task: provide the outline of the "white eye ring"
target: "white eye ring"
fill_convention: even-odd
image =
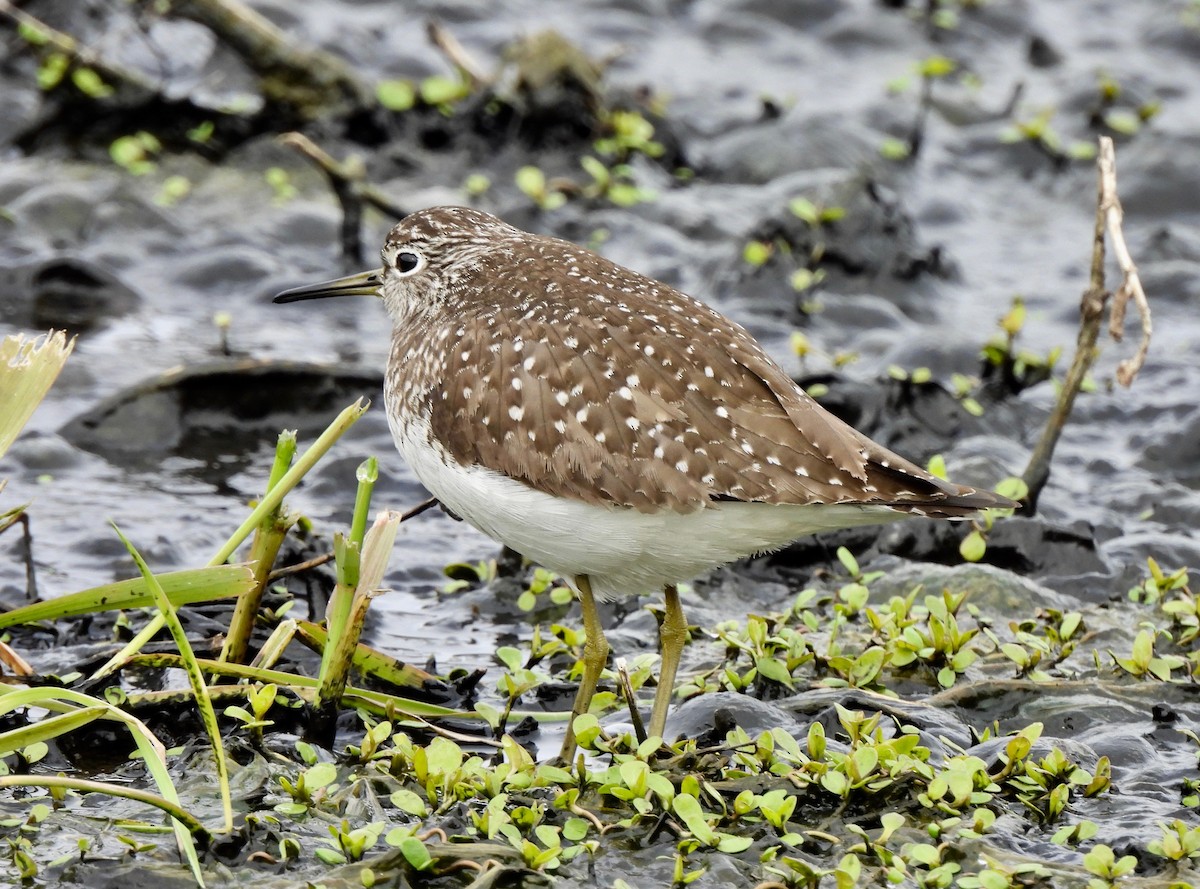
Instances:
[[[417,253],[410,250],[402,250],[397,252],[394,258],[394,265],[398,273],[403,276],[409,276],[421,270],[425,264],[425,260],[422,254]]]

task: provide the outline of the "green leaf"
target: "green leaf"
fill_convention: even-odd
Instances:
[[[144,578],[140,577],[93,588],[25,606],[0,614],[0,628],[46,620],[54,620],[102,611],[153,607],[154,599]],[[253,572],[248,565],[223,565],[215,567],[188,570],[156,575],[156,579],[171,604],[176,607],[240,596],[256,586]],[[4,356],[0,352],[0,365]]]
[[[188,130],[186,134],[189,140],[202,144],[208,142],[215,131],[215,122],[211,120],[207,120],[201,122],[196,126]]]
[[[756,668],[761,676],[790,688],[794,686],[792,678],[785,664],[777,658],[763,656],[755,659]]]
[[[803,292],[810,289],[822,281],[825,277],[825,273],[823,269],[814,270],[804,267],[793,271],[789,277],[789,283],[793,290],[797,292]]]
[[[736,854],[744,851],[753,844],[753,837],[747,836],[737,836],[721,833],[716,845],[719,851],[729,854]]]
[[[772,251],[772,246],[760,240],[754,240],[747,243],[743,249],[743,260],[749,265],[756,268],[762,267],[770,258]]]
[[[910,861],[914,861],[926,867],[934,867],[940,863],[940,854],[937,847],[929,844],[921,843],[915,843],[907,848],[906,856]]]
[[[791,213],[813,227],[817,226],[820,221],[820,212],[814,203],[810,200],[802,196],[791,201],[788,206]]]
[[[850,551],[844,546],[839,546],[836,553],[838,559],[850,576],[857,577],[861,575],[861,571],[858,562]]]
[[[607,186],[611,179],[611,175],[607,166],[600,160],[590,155],[585,155],[580,158],[580,163],[583,168],[599,186],[603,187]]]
[[[1028,496],[1028,485],[1020,477],[1008,477],[995,484],[994,489],[997,493],[1014,500],[1021,500]]]
[[[409,836],[400,842],[399,848],[406,861],[417,871],[423,871],[432,867],[432,857],[423,842],[415,836]]]
[[[390,797],[392,804],[408,814],[420,817],[425,817],[429,810],[424,799],[412,790],[402,788],[393,792]]]
[[[76,88],[86,95],[94,99],[106,98],[114,93],[114,89],[103,81],[99,74],[91,68],[85,67],[78,67],[72,71],[72,81]]]
[[[383,107],[391,111],[400,112],[409,111],[417,102],[417,92],[411,81],[392,79],[380,82],[376,88],[376,98]]]
[[[1142,629],[1135,638],[1132,650],[1132,660],[1143,672],[1148,670],[1153,657],[1154,641],[1154,632],[1148,629]]]
[[[569,819],[563,824],[562,833],[563,838],[571,842],[578,842],[584,839],[587,835],[591,825],[588,821],[582,818],[574,817]]]
[[[711,846],[716,844],[717,840],[715,833],[707,822],[703,811],[698,800],[693,795],[681,793],[676,795],[672,803],[672,808],[695,838],[705,845]]]
[[[25,19],[21,19],[18,24],[18,33],[20,37],[32,46],[43,46],[49,43],[51,34],[46,30],[37,22]]]
[[[855,772],[859,779],[867,777],[874,771],[879,759],[877,750],[872,747],[861,747],[853,753],[851,760],[853,764]]]
[[[879,151],[881,156],[888,160],[897,161],[907,159],[911,154],[911,146],[909,141],[893,137],[886,137],[880,142]]]
[[[442,775],[448,775],[460,769],[464,760],[464,754],[462,748],[454,742],[446,738],[440,737],[435,737],[426,748],[428,766],[431,773]]]
[[[155,198],[155,203],[161,206],[172,206],[187,196],[191,192],[192,184],[187,177],[180,175],[173,175],[164,180]]]
[[[966,562],[979,562],[986,553],[986,541],[983,535],[978,529],[974,529],[964,538],[959,547],[960,554]]]
[[[921,76],[928,78],[937,78],[944,77],[954,72],[957,68],[957,63],[952,59],[939,55],[935,55],[922,60],[917,67]]]
[[[542,170],[536,166],[526,165],[517,170],[515,176],[515,183],[518,189],[525,194],[536,199],[544,195],[546,188],[546,177]]]
[[[475,173],[468,175],[464,183],[464,190],[471,196],[477,197],[487,192],[491,185],[491,181],[489,177],[481,173]]]
[[[44,91],[48,91],[59,85],[70,67],[70,60],[65,54],[58,52],[52,52],[45,57],[37,72],[37,80],[39,88]]]
[[[495,654],[498,660],[511,672],[519,672],[523,667],[524,655],[520,649],[510,646],[501,646],[496,650]]]
[[[1118,109],[1114,109],[1107,112],[1104,116],[1104,124],[1115,132],[1124,135],[1134,135],[1140,128],[1143,119],[1134,112]]]
[[[824,774],[821,779],[821,784],[824,789],[833,794],[840,797],[845,795],[849,789],[849,781],[843,773],[834,771],[829,771]]]
[[[330,762],[321,762],[310,767],[303,773],[305,789],[310,790],[315,790],[323,788],[333,783],[337,776],[337,768],[335,764]]]
[[[469,93],[469,87],[461,80],[444,76],[435,75],[424,79],[420,85],[420,94],[422,101],[429,105],[442,105],[456,102],[466,97]]]

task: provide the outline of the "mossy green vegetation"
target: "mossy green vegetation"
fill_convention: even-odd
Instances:
[[[534,569],[516,605],[530,620],[528,636],[495,652],[501,671],[493,693],[466,712],[480,728],[468,736],[425,721],[453,712],[348,685],[350,664],[375,664],[353,634],[382,578],[395,517],[366,530],[374,467],[369,460],[358,472],[359,491],[351,529],[336,547],[339,587],[329,611],[341,655],[312,624],[305,637],[323,651],[321,676],[310,680],[271,668],[271,659],[240,666],[227,640],[223,662],[196,658],[175,623],[182,658],[124,652],[114,663],[190,665],[192,697],[223,720],[208,719],[210,743],[188,754],[164,751],[145,722],[120,708],[153,712],[153,700],[121,688],[119,669],[98,671],[112,683],[107,700],[69,690],[10,690],[0,701],[7,712],[37,704],[49,714],[0,735],[8,775],[0,783],[44,796],[7,821],[21,839],[9,848],[13,867],[30,877],[60,869],[64,828],[55,825],[88,792],[112,793],[166,813],[193,874],[212,883],[219,870],[205,851],[232,829],[261,849],[261,857],[311,880],[349,870],[365,886],[404,872],[464,885],[506,874],[529,880],[596,865],[647,831],[669,830],[655,840],[665,881],[684,886],[720,866],[766,885],[806,887],[889,883],[937,886],[1115,885],[1129,875],[1137,859],[1113,852],[1117,839],[1088,814],[1120,778],[1108,757],[1090,758],[1049,736],[1039,721],[1001,727],[957,718],[950,709],[992,686],[1023,695],[1081,680],[1123,695],[1127,683],[1183,684],[1200,670],[1195,602],[1186,569],[1165,570],[1153,561],[1114,617],[1107,608],[1041,609],[1005,620],[972,581],[880,594],[891,580],[885,571],[865,570],[847,549],[838,550],[839,571],[795,595],[786,609],[693,631],[693,645],[710,651],[678,693],[683,700],[724,692],[777,702],[803,718],[806,700],[823,699],[826,716],[800,720],[804,730],[731,728],[716,736],[664,744],[600,719],[627,706],[616,691],[603,690],[575,727],[584,754],[575,764],[538,763],[525,742],[526,718],[555,719],[527,710],[540,689],[577,670],[583,634],[570,625],[534,623],[569,601],[553,574]],[[295,463],[295,437],[282,435],[263,501],[205,570],[142,579],[36,606],[5,618],[8,624],[108,608],[156,605],[169,626],[174,608],[218,592],[250,602],[269,574],[220,564],[252,532],[254,561],[274,561],[280,535],[297,520],[281,497],[337,438],[336,432]],[[124,721],[136,735],[153,789],[122,788],[38,770],[51,744],[99,719]],[[171,779],[165,768],[183,756],[194,763],[227,759],[232,783],[250,767],[267,770],[266,793],[228,808],[222,824],[192,813],[199,789]],[[336,742],[280,744],[276,732],[302,702],[332,715],[355,711],[361,728]],[[1174,818],[1141,850],[1157,872],[1173,879],[1200,853],[1200,831]],[[1075,857],[1004,854],[994,839],[1001,823],[1011,832],[1013,819]],[[162,857],[155,842],[102,831],[74,842],[83,858],[116,841],[132,856]],[[448,568],[455,589],[496,583],[495,561]],[[304,623],[275,614],[276,632],[261,651],[274,659]],[[653,675],[653,659],[646,655],[623,669],[635,694]],[[1181,806],[1196,805],[1195,781],[1179,786]],[[1130,626],[1122,645],[1113,638],[1114,625]],[[1008,350],[1021,322],[1010,318]]]
[[[399,517],[387,514],[367,529],[375,465],[363,463],[352,526],[336,547],[339,590],[329,606],[336,647],[322,628],[263,608],[258,615],[276,627],[253,664],[241,664],[228,641],[222,661],[195,655],[173,612],[211,594],[252,596],[270,575],[261,568],[220,565],[253,533],[252,554],[273,561],[279,547],[262,541],[296,523],[282,498],[362,410],[356,405],[297,460],[294,436],[282,435],[264,498],[206,569],[157,577],[143,566],[143,578],[8,614],[5,623],[153,604],[177,641],[181,655],[137,654],[133,644],[99,671],[103,697],[65,688],[10,687],[0,698],[0,710],[25,714],[21,724],[0,734],[5,788],[23,793],[4,805],[14,871],[36,880],[113,849],[170,867],[171,855],[143,832],[162,829],[151,812],[163,813],[196,880],[217,884],[224,866],[212,854],[221,837],[238,836],[260,863],[312,882],[441,879],[445,885],[487,885],[500,878],[533,881],[605,867],[649,839],[645,872],[660,884],[687,885],[719,870],[767,886],[806,887],[894,884],[935,887],[1116,886],[1138,866],[1182,887],[1200,848],[1200,832],[1182,818],[1166,819],[1133,857],[1101,813],[1122,772],[1108,758],[1048,733],[1042,720],[990,716],[989,699],[1008,696],[1030,700],[1081,687],[1136,707],[1141,686],[1184,687],[1200,673],[1197,610],[1187,571],[1148,563],[1148,574],[1117,604],[1008,613],[1001,603],[1030,597],[1015,577],[997,569],[962,566],[928,586],[862,566],[847,548],[838,550],[838,566],[776,611],[691,630],[698,667],[677,693],[686,708],[721,694],[764,701],[784,724],[765,728],[736,724],[668,744],[620,724],[625,684],[635,695],[654,675],[652,655],[621,665],[575,726],[582,753],[575,763],[537,762],[529,731],[564,718],[535,708],[540,692],[577,672],[584,635],[570,623],[540,623],[569,604],[551,573],[532,569],[516,603],[528,632],[496,651],[499,676],[472,709],[453,710],[350,684],[351,670],[421,687],[426,680],[357,643],[355,633],[381,580]],[[147,773],[132,789],[43,768],[52,745],[98,720],[116,720],[131,730]],[[210,711],[208,741],[167,752],[150,727],[158,708],[188,700]],[[190,693],[139,693],[122,682],[123,669],[185,665]],[[208,772],[223,759],[229,772],[216,789],[259,775],[260,791],[212,810],[212,787],[184,776]],[[359,727],[310,741],[287,740],[286,728],[306,709]],[[108,792],[131,809],[120,829],[87,823],[80,795]],[[275,667],[288,642],[297,637],[323,652],[320,675],[310,679]],[[493,585],[501,573],[495,561],[449,567],[454,590]],[[1057,851],[1012,853],[1004,839],[1016,830]],[[1199,779],[1186,779],[1177,787],[1180,809],[1197,806]]]

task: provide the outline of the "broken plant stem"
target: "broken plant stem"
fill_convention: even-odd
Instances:
[[[277,508],[284,498],[333,445],[369,408],[369,403],[360,397],[355,403],[344,409],[299,459],[269,491],[245,520],[208,563],[210,567],[224,564],[259,524]],[[140,632],[93,675],[93,679],[101,678],[115,671],[133,654],[137,652],[164,627],[165,623],[161,615],[156,615]]]
[[[16,7],[8,0],[0,0],[0,14],[8,17],[33,41],[65,56],[74,67],[94,70],[106,84],[123,86],[154,96],[160,92],[159,85],[136,70],[116,64],[83,45],[72,35],[57,29],[38,18]]]
[[[204,24],[251,69],[259,76],[263,96],[271,103],[305,120],[373,108],[375,104],[373,92],[345,60],[321,49],[300,45],[287,33],[240,0],[177,0],[171,6],[172,13]]]
[[[1109,332],[1116,340],[1128,301],[1133,298],[1141,316],[1143,335],[1137,353],[1117,367],[1118,380],[1128,387],[1141,367],[1148,352],[1152,329],[1149,306],[1134,264],[1129,255],[1122,231],[1122,212],[1117,192],[1114,148],[1111,138],[1101,137],[1099,141],[1098,168],[1098,196],[1093,238],[1090,282],[1081,299],[1081,322],[1075,354],[1054,406],[1023,475],[1028,491],[1023,512],[1028,515],[1036,512],[1038,498],[1048,479],[1053,453],[1078,394],[1096,358],[1098,339],[1106,303],[1111,295],[1105,285],[1105,235],[1107,231],[1125,278],[1114,299]]]
[[[379,593],[388,560],[401,520],[400,513],[384,511],[361,541],[347,540],[344,545],[345,553],[354,564],[353,578],[346,576],[339,564],[339,581],[327,608],[327,640],[322,659],[319,685],[314,706],[313,732],[316,737],[332,737],[338,706],[345,688],[370,601]],[[360,491],[372,483],[365,478],[360,478]]]
[[[1133,300],[1138,309],[1142,328],[1142,336],[1135,355],[1121,362],[1116,371],[1116,378],[1121,385],[1129,387],[1143,366],[1148,353],[1153,328],[1150,309],[1137,268],[1131,257],[1123,232],[1123,209],[1118,198],[1116,186],[1115,155],[1112,140],[1104,136],[1101,140],[1099,163],[1101,176],[1109,181],[1110,200],[1105,209],[1105,220],[1113,254],[1123,275],[1122,283],[1114,295],[1109,327],[1110,337],[1119,342],[1123,337],[1124,322],[1129,299]]]
[[[617,658],[615,664],[617,672],[618,684],[621,689],[626,701],[635,735],[639,744],[644,743],[647,738],[646,732],[638,706],[637,698],[632,686],[627,665],[625,658]]]
[[[219,660],[244,663],[261,601],[271,577],[271,570],[288,531],[298,517],[289,513],[281,502],[265,517],[256,530],[251,546],[250,562],[253,567],[255,587],[237,600]],[[267,494],[278,484],[290,467],[296,451],[296,433],[292,430],[284,430],[278,437],[275,458],[266,489]]]
[[[429,20],[426,27],[428,39],[462,74],[469,84],[473,93],[483,86],[488,85],[492,79],[469,54],[456,37],[436,20]]]
[[[347,266],[359,267],[362,263],[361,224],[364,204],[371,206],[388,216],[398,220],[407,215],[407,211],[392,202],[386,194],[367,181],[365,166],[360,158],[352,156],[342,161],[337,160],[306,136],[296,131],[279,136],[280,143],[298,151],[314,162],[326,176],[343,210],[341,233],[343,258]]]

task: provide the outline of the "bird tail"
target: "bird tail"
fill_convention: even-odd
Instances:
[[[916,515],[944,519],[967,519],[975,517],[982,509],[1017,509],[1022,504],[993,492],[950,483],[935,479],[929,486],[935,489],[919,499],[909,500],[898,500],[889,504],[892,508]]]

